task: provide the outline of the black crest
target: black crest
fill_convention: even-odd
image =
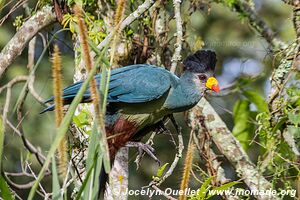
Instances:
[[[196,73],[203,73],[208,71],[212,71],[213,72],[215,70],[215,66],[217,61],[216,57],[216,53],[210,50],[198,50],[197,52],[193,54],[188,56],[183,62],[184,66],[184,72],[185,70],[190,71]]]

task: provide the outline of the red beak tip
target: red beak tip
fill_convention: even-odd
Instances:
[[[220,89],[219,85],[214,85],[212,88],[212,90],[216,92],[217,93],[221,92],[220,91]]]

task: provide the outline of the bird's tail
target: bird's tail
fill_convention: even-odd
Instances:
[[[53,105],[50,106],[44,109],[39,113],[42,114],[48,111],[53,111],[55,107],[54,103]]]

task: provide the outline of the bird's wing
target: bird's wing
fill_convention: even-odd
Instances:
[[[165,94],[176,82],[178,78],[172,74],[168,71],[162,68],[149,65],[140,65],[136,68],[125,72],[112,75],[109,86],[108,97],[108,102],[140,103],[148,102],[159,98]]]
[[[170,88],[178,83],[178,77],[174,75],[168,71],[162,68],[150,65],[142,64],[137,65],[133,65],[113,70],[111,74],[109,86],[108,97],[107,101],[110,102],[137,103],[148,102],[159,98],[165,94]],[[75,97],[83,82],[80,81],[64,89],[63,94],[63,99],[67,102]],[[83,98],[90,99],[90,90],[88,89],[84,94]],[[101,81],[101,75],[95,76],[97,83],[98,88]],[[46,101],[49,102],[53,100],[53,97]]]

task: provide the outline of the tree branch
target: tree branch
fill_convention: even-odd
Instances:
[[[174,0],[173,3],[175,15],[176,25],[176,35],[177,37],[175,45],[175,51],[172,57],[172,62],[170,70],[173,74],[175,72],[177,65],[177,64],[181,59],[181,55],[183,36],[183,30],[182,23],[181,14],[180,10],[181,0]]]
[[[128,193],[125,192],[128,187],[128,179],[129,175],[128,162],[128,154],[129,148],[127,147],[122,147],[118,152],[116,156],[117,159],[113,162],[113,167],[109,174],[109,184],[106,185],[105,197],[104,198],[105,200],[124,199],[128,199]]]
[[[206,126],[211,136],[213,141],[216,145],[222,154],[226,156],[226,157],[234,167],[237,173],[251,190],[255,190],[259,191],[262,190],[266,191],[272,188],[271,184],[263,177],[255,167],[255,166],[250,160],[248,156],[241,146],[240,144],[228,129],[226,125],[219,116],[213,108],[207,101],[205,98],[202,98],[198,104],[189,114],[189,119],[191,124],[199,123],[199,118],[204,117]],[[257,199],[278,199],[278,196],[266,196],[258,194]]]
[[[45,6],[33,16],[27,20],[13,37],[2,50],[0,54],[0,77],[2,76],[5,71],[14,60],[16,57],[20,55],[27,44],[35,34],[46,26],[56,21],[56,17],[50,6]]]

